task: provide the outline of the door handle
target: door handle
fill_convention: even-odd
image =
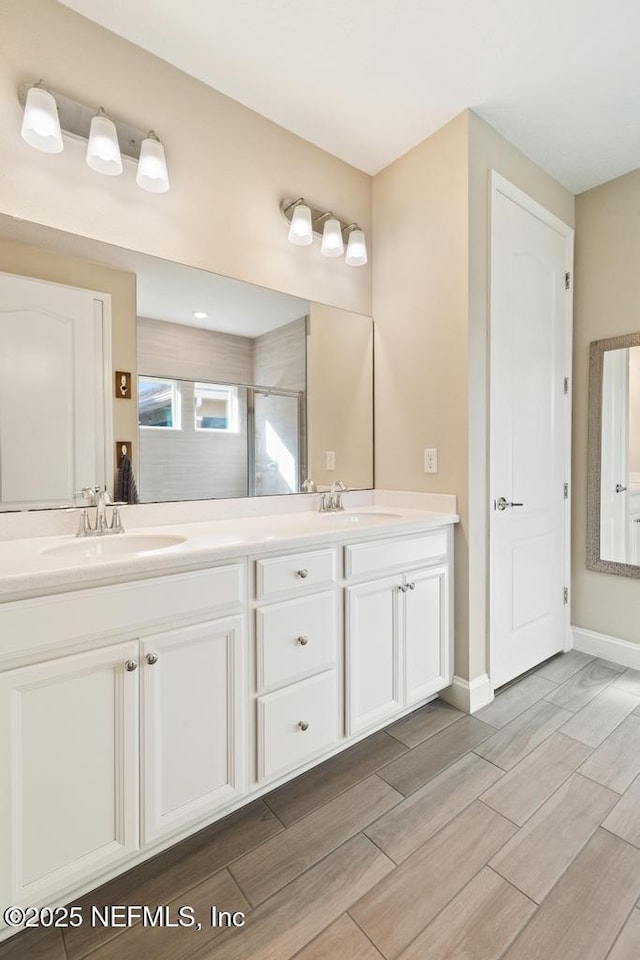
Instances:
[[[627,487],[622,485],[620,483],[616,484],[615,490],[616,494],[619,494],[627,491]]]
[[[524,507],[524,503],[512,502],[507,501],[504,497],[500,497],[497,501],[494,501],[494,509],[497,509],[499,511],[503,511],[508,508],[519,507]]]

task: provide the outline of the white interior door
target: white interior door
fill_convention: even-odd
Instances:
[[[78,502],[73,493],[85,486],[105,483],[108,423],[104,370],[106,365],[105,348],[107,341],[103,311],[108,296],[66,286],[12,275],[0,274],[0,510],[61,506]]]
[[[569,504],[565,491],[570,469],[570,400],[564,384],[570,370],[572,230],[494,173],[492,184],[491,292],[491,640],[491,679],[496,688],[565,648],[567,619],[564,590],[568,588]]]

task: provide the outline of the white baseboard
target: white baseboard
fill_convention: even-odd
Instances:
[[[455,675],[452,684],[439,694],[442,699],[461,710],[471,714],[477,711],[491,702],[494,698],[493,688],[488,676],[486,674],[469,681]]]
[[[640,670],[640,643],[634,643],[581,628],[572,626],[573,648],[584,653],[611,661],[622,666],[629,667]]]

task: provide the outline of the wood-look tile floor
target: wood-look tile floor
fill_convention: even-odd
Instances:
[[[211,906],[247,914],[244,928],[154,929],[137,924],[129,929],[78,928],[64,931],[28,931],[0,946],[1,960],[313,960],[640,960],[640,674],[572,651],[549,662],[500,693],[492,704],[470,718],[438,700],[78,901],[87,915],[91,904],[148,905],[192,906],[199,919],[208,922]]]

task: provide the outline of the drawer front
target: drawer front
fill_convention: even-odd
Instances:
[[[336,743],[338,735],[337,712],[337,690],[336,673],[332,670],[295,684],[282,690],[258,698],[258,779],[263,780],[283,773],[300,765]]]
[[[336,665],[338,611],[335,590],[266,606],[256,610],[257,666],[257,676],[258,690],[272,689],[292,681]]]
[[[205,570],[94,588],[51,596],[0,604],[0,659],[26,655],[63,643],[69,644],[82,640],[117,634],[126,634],[142,625],[161,623],[203,613],[208,617],[213,613],[220,615],[237,611],[245,602],[245,563],[235,563]]]
[[[440,561],[446,558],[448,545],[447,529],[440,529],[431,533],[408,537],[381,540],[355,544],[345,547],[345,578],[350,579],[360,578],[385,571],[412,566],[419,563]]]
[[[336,552],[331,549],[295,554],[256,561],[256,591],[257,599],[264,599],[285,594],[294,594],[310,588],[328,586],[336,581]]]

